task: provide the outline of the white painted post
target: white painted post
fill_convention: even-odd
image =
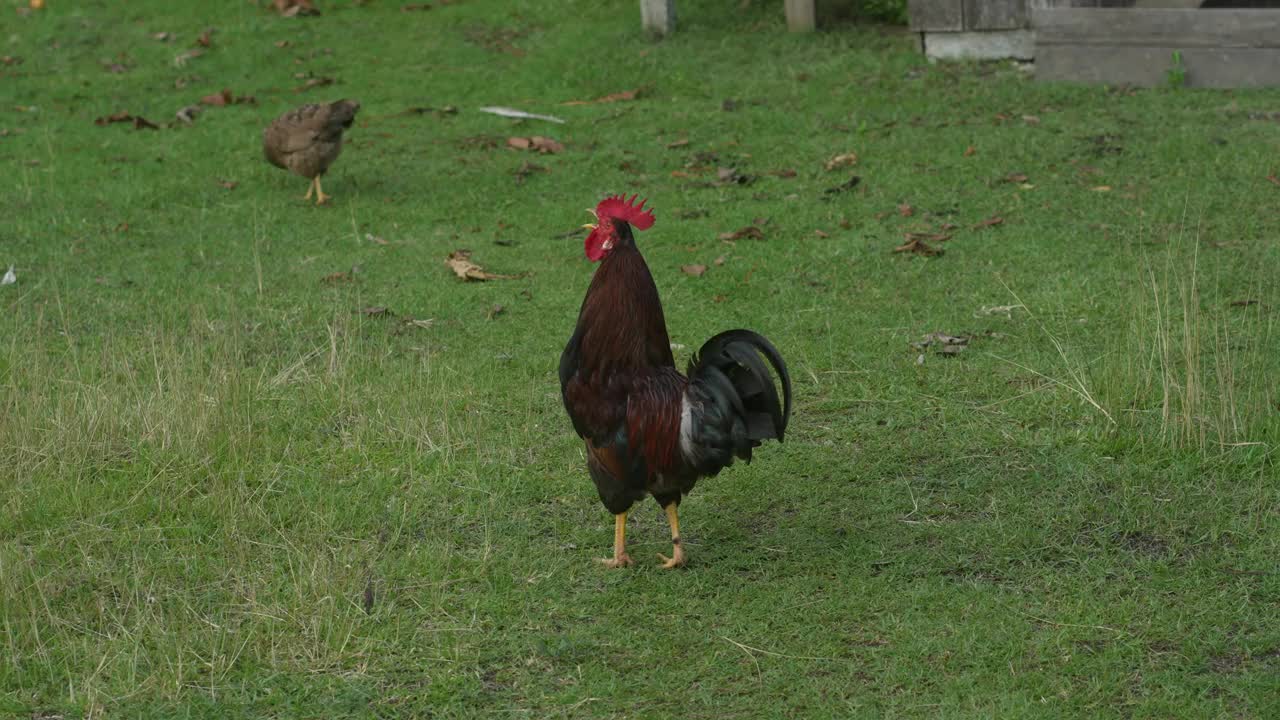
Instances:
[[[816,28],[815,0],[785,0],[785,10],[789,29],[793,32],[813,32]]]
[[[667,35],[674,31],[676,18],[674,0],[640,0],[643,28],[647,31],[660,36]]]

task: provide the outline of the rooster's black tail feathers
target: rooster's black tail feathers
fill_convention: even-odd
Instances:
[[[755,332],[740,329],[723,332],[709,339],[691,360],[687,372],[690,416],[682,430],[681,446],[686,457],[702,474],[711,475],[732,464],[734,456],[750,462],[753,449],[769,438],[782,441],[790,415],[792,398],[790,377],[781,355],[769,340]],[[766,359],[782,383],[782,399],[780,403],[773,377],[761,356]]]

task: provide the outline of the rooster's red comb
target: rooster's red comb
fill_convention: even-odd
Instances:
[[[633,195],[629,200],[623,195],[608,196],[597,205],[595,213],[598,218],[603,218],[607,217],[625,221],[638,230],[646,230],[654,224],[655,218],[651,211],[643,209],[646,199],[640,200],[639,204],[634,204],[638,195]]]

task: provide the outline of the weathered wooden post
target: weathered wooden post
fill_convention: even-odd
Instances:
[[[789,29],[793,32],[813,32],[816,28],[815,0],[785,0],[785,11]]]
[[[643,27],[645,31],[661,36],[667,35],[674,31],[676,18],[674,0],[640,0]]]

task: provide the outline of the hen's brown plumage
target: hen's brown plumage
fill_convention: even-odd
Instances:
[[[343,99],[329,104],[308,104],[283,114],[267,127],[263,135],[263,148],[265,157],[271,164],[311,179],[312,183],[304,199],[310,199],[314,190],[318,205],[330,199],[320,188],[320,178],[337,158],[341,151],[344,130],[350,128],[360,107],[357,101]]]

